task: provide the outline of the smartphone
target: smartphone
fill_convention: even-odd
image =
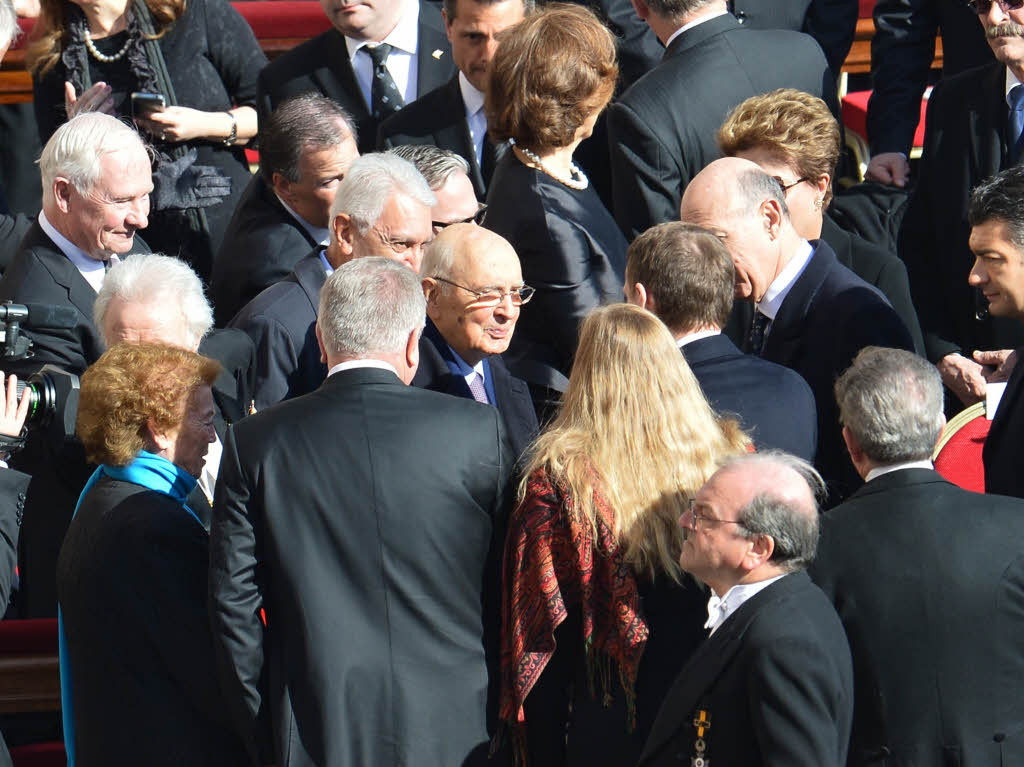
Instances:
[[[162,111],[166,108],[165,98],[162,94],[141,92],[132,92],[131,97],[132,110],[133,116],[144,117],[150,113]]]

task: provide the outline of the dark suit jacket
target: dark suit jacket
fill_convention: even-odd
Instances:
[[[494,391],[495,405],[502,416],[514,455],[520,457],[538,434],[539,426],[527,383],[511,375],[500,355],[492,355],[486,358]],[[464,377],[451,372],[447,362],[453,359],[450,348],[429,317],[419,343],[420,363],[411,385],[469,399],[473,398]]]
[[[286,277],[302,257],[319,245],[289,212],[285,210],[277,196],[260,175],[255,175],[248,185],[233,215],[213,264],[209,295],[214,307],[216,326],[223,327],[253,298],[264,289]]]
[[[728,112],[747,98],[784,86],[806,91],[835,105],[835,83],[821,50],[814,40],[802,33],[746,29],[728,14],[707,21],[675,38],[660,65],[638,81],[608,111],[614,210],[618,224],[630,239],[657,223],[678,220],[682,190],[701,169],[721,155],[715,137]]]
[[[280,282],[267,288],[246,305],[231,322],[229,326],[245,331],[256,345],[256,362],[253,382],[256,409],[262,409],[283,400],[313,391],[322,383],[326,375],[326,367],[321,361],[315,330],[320,291],[326,279],[318,249],[297,263],[293,272]]]
[[[952,352],[962,351],[968,358],[973,350],[1016,348],[1024,344],[1024,327],[1014,319],[987,317],[985,298],[966,281],[975,258],[968,247],[970,228],[965,217],[971,190],[980,182],[1008,166],[1005,134],[1008,109],[1005,99],[1005,66],[998,63],[969,71],[938,83],[929,100],[927,126],[920,174],[903,223],[900,239],[900,254],[906,264],[914,302],[917,308],[929,357],[933,362]],[[978,310],[984,311],[985,319],[977,319]]]
[[[513,461],[498,410],[475,402],[403,385],[391,371],[363,368],[335,373],[315,392],[253,415],[235,426],[223,452],[211,533],[211,610],[224,687],[243,733],[269,735],[273,744],[262,743],[259,764],[315,765],[488,765],[488,731],[486,719],[489,675],[485,655],[490,614],[497,614],[497,578],[506,514],[504,496]],[[260,622],[259,607],[266,608],[267,627]]]
[[[983,446],[983,459],[986,493],[1013,496],[1024,499],[1024,452],[1021,447],[1024,440],[1024,366],[1018,361],[1008,382]],[[1018,349],[1018,357],[1024,354],[1024,349]]]
[[[994,767],[1024,763],[1024,714],[1021,710],[1019,681],[1024,673],[1024,651],[1020,639],[1024,631],[1024,558],[1020,552],[1024,532],[1024,501],[971,493],[949,483],[930,469],[904,469],[877,477],[824,516],[817,557],[810,575],[833,601],[847,633],[853,657],[855,702],[849,766],[915,765],[940,767],[957,764]]]
[[[20,528],[24,514],[26,495],[30,476],[11,469],[0,469],[0,616],[5,612],[11,595],[11,590],[14,580],[17,561],[17,548]]]
[[[921,98],[928,83],[937,35],[941,32],[943,56],[943,77],[949,77],[972,68],[992,62],[993,55],[975,15],[960,0],[878,0],[873,11],[875,27],[871,48],[873,90],[867,113],[867,131],[872,153],[901,152],[909,155],[920,113]]]
[[[568,375],[576,349],[579,323],[594,306],[621,300],[627,243],[591,185],[584,191],[576,191],[540,172],[523,165],[510,151],[500,161],[488,193],[488,211],[484,226],[508,239],[520,258],[524,281],[538,291],[531,302],[523,307],[512,342],[505,357],[511,368],[529,383],[554,387],[557,373]],[[536,375],[526,373],[515,365],[522,359],[536,363]]]
[[[489,139],[485,139],[483,150],[483,169],[476,159],[476,155],[465,114],[465,106],[460,89],[458,73],[446,84],[425,95],[385,120],[380,127],[378,135],[378,148],[387,149],[398,146],[429,144],[454,152],[464,158],[470,165],[470,177],[479,200],[486,199],[487,186],[493,174],[496,158],[495,148]]]
[[[678,765],[696,756],[694,719],[702,709],[711,725],[704,736],[709,764],[733,767],[841,767],[846,757],[853,707],[853,682],[849,648],[838,617],[828,600],[803,572],[789,574],[751,597],[700,646],[679,674],[664,701],[640,759],[639,767]]]
[[[352,68],[344,36],[334,28],[281,55],[263,69],[259,74],[257,106],[260,124],[264,126],[272,110],[283,100],[310,91],[321,93],[338,102],[355,119],[360,153],[374,152],[376,146],[378,123],[371,115]],[[428,0],[420,0],[417,60],[417,96],[423,96],[446,82],[456,70],[438,5]],[[433,56],[435,51],[442,51],[440,56]]]
[[[817,417],[813,392],[802,377],[790,369],[742,352],[723,334],[690,342],[680,349],[714,410],[723,415],[738,417],[744,430],[749,433],[757,449],[781,449],[810,461],[814,460],[817,441]]]
[[[879,292],[837,262],[834,252],[825,242],[818,240],[811,243],[815,248],[814,255],[787,295],[765,339],[761,355],[764,359],[784,365],[802,374],[814,393],[818,417],[818,444],[815,464],[828,484],[832,503],[837,502],[862,483],[849,460],[841,434],[838,411],[833,392],[834,381],[852,362],[857,353],[866,346],[881,346],[913,350],[912,339],[899,317]]]
[[[135,484],[103,477],[86,495],[64,541],[57,567],[58,590],[72,668],[77,763],[81,765],[247,765],[244,743],[232,733],[224,696],[217,685],[212,637],[205,603],[208,568],[208,536],[201,526],[173,499]]]
[[[7,269],[22,239],[34,222],[22,214],[13,215],[2,213],[0,217],[0,275]]]

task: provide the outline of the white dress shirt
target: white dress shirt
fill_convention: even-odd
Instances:
[[[37,219],[40,226],[47,235],[64,255],[70,260],[94,290],[98,293],[102,287],[106,271],[104,262],[90,257],[81,249],[57,231],[46,218],[41,210]],[[117,255],[113,254],[108,258],[111,267],[120,261]]]
[[[677,346],[681,349],[686,345],[699,340],[721,334],[721,330],[705,330],[688,334],[676,339]]]
[[[393,48],[386,62],[386,67],[406,104],[417,98],[418,65],[417,61],[418,39],[419,0],[405,0],[406,8],[395,27],[380,43],[387,43]],[[373,64],[368,52],[357,55],[361,49],[368,45],[373,46],[378,43],[370,41],[361,41],[346,37],[345,41],[355,75],[368,109],[372,109],[371,89],[373,70]]]
[[[925,469],[934,469],[933,463],[929,460],[922,460],[920,461],[912,461],[880,466],[870,470],[865,477],[865,482],[869,482],[874,479],[883,475],[900,470],[920,468]]]
[[[331,368],[328,372],[327,377],[339,372],[346,370],[360,368],[376,368],[390,371],[397,376],[399,375],[395,367],[385,361],[372,359],[362,359],[358,360],[351,360],[339,363]]]
[[[813,254],[813,248],[808,241],[803,241],[799,249],[772,282],[761,299],[756,305],[756,309],[773,321],[785,299],[797,280],[802,274],[809,262]]]
[[[744,584],[738,584],[729,589],[724,596],[720,598],[712,592],[708,602],[708,619],[704,627],[710,629],[709,636],[715,632],[742,604],[773,583],[789,574],[784,572],[783,574],[759,582]]]
[[[487,129],[487,121],[484,109],[484,94],[473,86],[461,71],[459,77],[460,92],[464,103],[467,121],[478,165],[482,164],[482,152]]]

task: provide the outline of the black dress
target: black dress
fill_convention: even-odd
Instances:
[[[485,226],[508,240],[520,258],[524,282],[538,290],[532,302],[523,307],[506,359],[513,362],[512,371],[532,384],[552,385],[527,374],[514,361],[525,359],[568,376],[577,344],[579,323],[595,306],[622,300],[627,243],[616,223],[592,187],[578,191],[524,164],[509,150],[498,164],[489,187]]]
[[[189,0],[184,15],[170,26],[158,42],[179,105],[208,112],[224,112],[234,107],[255,104],[257,75],[267,61],[249,25],[225,0]],[[251,177],[243,148],[225,146],[218,140],[191,140],[187,147],[197,149],[197,165],[215,166],[232,179],[231,196],[220,203],[205,209],[210,231],[209,238],[194,236],[186,238],[188,228],[180,211],[152,211],[144,237],[153,250],[183,257],[204,279],[208,279],[212,260],[236,205]],[[75,57],[63,56],[44,76],[34,78],[34,102],[41,140],[45,143],[60,124],[66,121],[64,102],[64,82],[69,79],[66,59]],[[115,112],[120,117],[131,119],[130,93],[141,89],[128,55],[114,62],[104,63],[87,54],[90,83],[102,81],[112,86]],[[100,52],[111,56],[121,50],[127,39],[128,31],[94,41]],[[165,151],[174,146],[160,143],[155,137],[147,137],[157,150]]]

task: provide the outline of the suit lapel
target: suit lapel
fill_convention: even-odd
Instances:
[[[352,116],[357,122],[371,119],[369,107],[366,103],[352,66],[344,36],[336,30],[330,30],[328,42],[328,65],[326,69],[318,67],[311,76],[325,95],[345,105],[354,107]]]
[[[453,72],[454,65],[440,12],[430,2],[421,2],[420,6],[417,51],[417,97],[422,96],[442,86]]]
[[[973,167],[971,186],[999,171],[1006,156],[1007,106],[1003,97],[1005,80],[1005,66],[996,63],[985,76],[984,85],[967,109],[968,128],[970,137],[970,148]]]
[[[60,250],[40,228],[39,233],[41,237],[40,243],[41,247],[35,250],[37,256],[56,283],[60,285],[68,291],[69,300],[87,320],[91,326],[93,307],[97,293],[74,265]]]
[[[466,158],[470,166],[470,176],[477,198],[482,199],[486,192],[486,184],[479,164],[476,159],[475,149],[466,116],[466,109],[460,87],[458,73],[444,87],[444,109],[455,118],[447,121],[435,135],[436,144],[441,147],[450,147],[459,154]]]
[[[320,291],[327,278],[320,260],[322,248],[318,248],[309,255],[297,263],[292,273],[307,297],[315,315],[318,309]]]
[[[765,339],[762,357],[768,360],[784,364],[792,360],[796,350],[802,344],[803,326],[810,308],[830,269],[837,264],[835,254],[823,240],[810,241],[815,250],[809,262],[788,293],[770,327],[770,331]]]

